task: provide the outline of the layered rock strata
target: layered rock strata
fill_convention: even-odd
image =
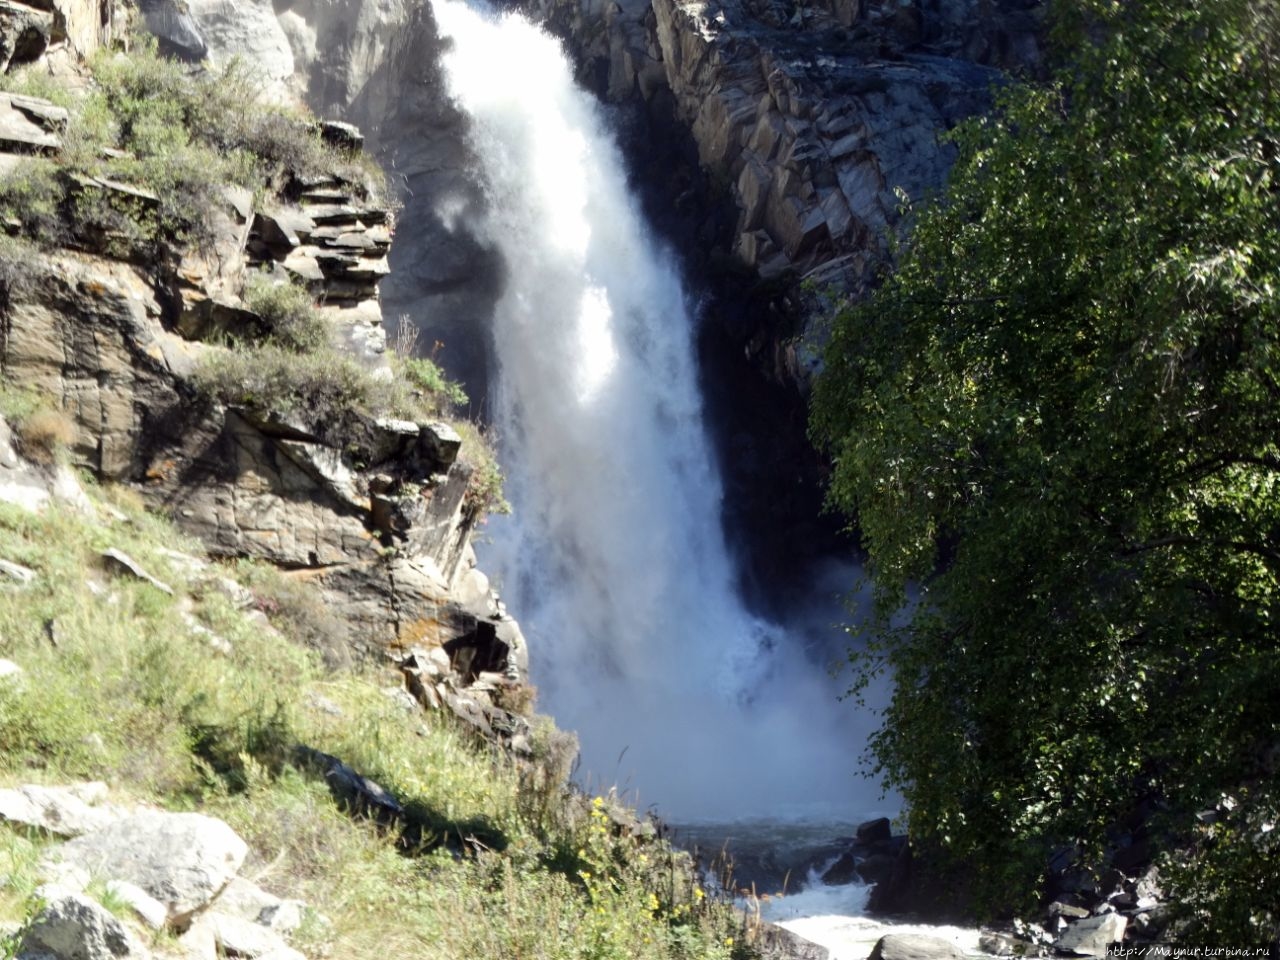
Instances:
[[[257,206],[248,194],[229,190],[214,218],[215,238],[202,250],[175,252],[173,270],[116,258],[103,249],[0,250],[0,367],[4,379],[54,399],[74,425],[73,460],[104,480],[130,483],[220,557],[258,557],[311,582],[346,629],[356,652],[370,657],[392,647],[443,647],[460,662],[498,626],[511,634],[502,670],[519,676],[527,663],[523,639],[475,567],[468,540],[478,512],[469,495],[472,466],[460,454],[462,440],[448,423],[402,421],[353,411],[275,410],[258,404],[217,404],[193,382],[203,361],[227,348],[210,341],[226,334],[251,339],[265,323],[242,298],[246,277],[275,277],[304,285],[321,305],[333,342],[380,376],[389,377],[377,284],[386,274],[392,227],[389,210],[337,171],[307,180],[295,176],[283,194]],[[0,131],[22,127],[24,140],[0,138],[0,162],[17,163],[32,147],[56,152],[65,115],[48,102],[8,96],[0,105]],[[97,189],[141,192],[103,181]]]

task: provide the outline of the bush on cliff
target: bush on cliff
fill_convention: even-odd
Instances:
[[[870,303],[841,312],[813,400],[813,433],[835,456],[830,501],[853,516],[869,554],[881,602],[870,648],[855,658],[863,683],[883,671],[893,674],[893,697],[872,747],[880,771],[909,801],[911,831],[949,850],[997,908],[1030,891],[1054,850],[1079,850],[1085,864],[1100,864],[1124,821],[1144,823],[1156,845],[1174,852],[1168,873],[1185,913],[1180,937],[1204,943],[1263,944],[1280,936],[1280,651],[1276,628],[1280,609],[1280,218],[1280,7],[1257,0],[1213,2],[1072,0],[1059,8],[1069,63],[1051,84],[1006,89],[993,116],[963,125],[954,138],[961,152],[945,198],[922,213],[901,265]]]
[[[236,61],[220,71],[198,70],[160,56],[153,43],[140,38],[128,54],[101,51],[91,63],[93,82],[86,92],[69,89],[30,69],[0,77],[0,88],[44,97],[68,109],[71,116],[62,151],[50,159],[32,159],[0,186],[0,216],[17,219],[26,235],[52,247],[72,238],[116,256],[159,261],[168,247],[198,246],[212,241],[211,214],[225,205],[223,190],[234,185],[258,194],[282,190],[288,175],[347,174],[377,199],[385,195],[385,184],[377,169],[324,144],[311,119],[261,101],[252,71]],[[93,177],[124,184],[154,197],[137,197],[92,185]]]

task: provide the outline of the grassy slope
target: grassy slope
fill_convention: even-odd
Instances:
[[[33,587],[0,589],[0,653],[22,665],[21,679],[0,684],[0,779],[8,784],[104,778],[118,800],[137,799],[176,809],[197,809],[227,819],[253,847],[246,873],[277,894],[304,899],[317,913],[296,939],[308,956],[375,957],[725,957],[744,954],[739,921],[728,907],[703,897],[678,856],[659,843],[617,836],[604,801],[577,802],[561,787],[464,733],[447,716],[407,710],[383,691],[393,681],[383,672],[326,675],[312,652],[253,618],[255,607],[272,609],[285,629],[309,616],[297,591],[270,589],[276,574],[242,564],[195,571],[165,550],[201,551],[117,492],[117,517],[98,521],[66,513],[37,515],[0,503],[0,556],[38,571]],[[407,854],[396,847],[394,836],[337,808],[320,776],[293,761],[292,748],[300,742],[336,755],[393,791],[427,829],[426,841],[482,836],[485,847],[465,855],[448,842]],[[0,919],[20,920],[29,911],[41,838],[0,831]],[[124,550],[176,590],[176,596],[102,570],[97,556],[109,546]],[[255,583],[255,604],[241,611],[214,583],[219,576]],[[231,654],[217,653],[183,613],[231,644]]]

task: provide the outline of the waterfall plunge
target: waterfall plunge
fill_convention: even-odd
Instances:
[[[501,251],[507,266],[506,286],[493,321],[497,364],[492,408],[514,516],[491,521],[481,557],[529,637],[541,707],[582,738],[585,785],[598,790],[617,784],[641,804],[656,802],[664,815],[678,819],[860,814],[871,806],[853,794],[869,790],[854,774],[865,736],[853,707],[836,703],[839,688],[784,630],[749,615],[737,594],[720,522],[721,488],[703,423],[688,304],[671,257],[651,240],[627,188],[620,156],[593,99],[577,87],[558,43],[516,14],[482,15],[458,0],[434,0],[440,33],[453,41],[444,63],[451,95],[472,121],[471,139],[491,212],[479,229]]]

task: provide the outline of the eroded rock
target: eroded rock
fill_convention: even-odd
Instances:
[[[62,960],[120,960],[124,958],[141,958],[147,956],[147,951],[128,931],[120,921],[96,901],[80,894],[68,894],[55,898],[46,904],[24,935],[19,948],[19,955],[28,957],[49,956]]]
[[[198,814],[149,811],[134,813],[77,838],[52,851],[47,862],[55,874],[61,869],[71,868],[136,885],[165,906],[169,926],[185,929],[192,914],[210,902],[236,875],[247,853],[247,844],[223,821]]]
[[[0,789],[0,819],[64,837],[74,837],[104,826],[125,813],[121,808],[104,803],[107,795],[107,786],[99,781],[65,786],[24,785],[13,789]]]
[[[925,935],[911,934],[891,934],[883,937],[876,943],[868,960],[963,960],[964,954],[952,942],[939,938]]]

